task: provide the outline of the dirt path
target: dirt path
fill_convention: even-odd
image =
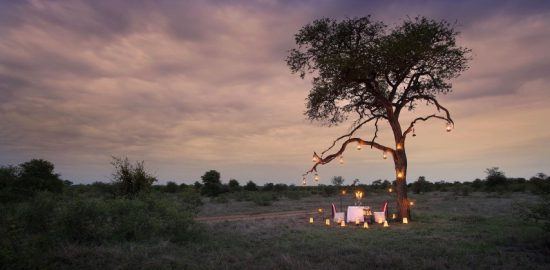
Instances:
[[[210,222],[208,223],[217,222],[230,221],[249,220],[269,218],[269,219],[280,218],[286,218],[316,213],[311,211],[305,210],[301,210],[299,211],[287,211],[281,212],[263,213],[241,214],[232,215],[214,216],[210,216],[196,217],[195,220],[201,222]]]

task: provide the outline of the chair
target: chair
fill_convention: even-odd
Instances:
[[[332,204],[332,214],[333,222],[337,222],[338,223],[343,220],[345,220],[345,213],[343,212],[336,212],[336,209],[334,204]]]
[[[374,219],[376,223],[384,223],[382,222],[386,221],[387,207],[387,202],[384,203],[384,204],[381,212],[373,212]]]

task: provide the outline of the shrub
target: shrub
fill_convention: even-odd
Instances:
[[[228,184],[229,190],[230,192],[234,192],[239,191],[241,187],[240,186],[240,185],[238,181],[234,179],[230,179]]]
[[[208,196],[217,196],[222,193],[222,185],[220,179],[220,173],[214,170],[211,170],[207,172],[201,177],[203,184],[203,186],[201,190],[201,194]]]
[[[489,189],[493,189],[498,186],[502,186],[507,184],[507,180],[505,175],[503,171],[502,171],[497,167],[493,167],[491,168],[487,168],[485,172],[486,172],[487,175],[486,180],[486,184]]]
[[[128,158],[121,158],[113,157],[113,161],[111,163],[114,167],[115,171],[113,174],[113,182],[116,187],[117,185],[118,195],[133,197],[142,192],[149,191],[153,183],[158,180],[145,170],[144,161],[135,162],[135,165],[130,164]]]
[[[257,191],[258,189],[257,185],[252,181],[248,181],[246,185],[244,186],[244,190],[249,191]]]
[[[164,190],[165,192],[170,193],[174,193],[178,192],[180,187],[174,182],[170,181],[169,182],[168,181]]]
[[[272,205],[273,199],[273,198],[272,194],[264,193],[256,193],[250,197],[255,204],[262,206],[268,206]]]

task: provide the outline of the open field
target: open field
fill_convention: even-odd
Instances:
[[[461,269],[465,268],[518,269],[548,269],[550,265],[550,233],[531,221],[523,221],[517,214],[523,203],[536,201],[540,198],[529,193],[496,193],[474,192],[464,197],[452,192],[430,192],[411,196],[415,204],[412,211],[413,221],[409,224],[390,223],[389,229],[373,224],[368,230],[350,225],[344,228],[337,226],[326,227],[316,210],[321,206],[328,215],[332,201],[339,207],[341,197],[307,196],[297,199],[280,198],[268,206],[261,206],[251,201],[219,200],[204,197],[195,220],[199,224],[184,230],[182,240],[174,239],[172,234],[179,232],[169,224],[175,218],[183,225],[189,224],[186,216],[178,216],[178,211],[185,211],[185,205],[189,202],[183,194],[152,193],[150,199],[122,200],[100,199],[106,203],[92,206],[102,211],[111,211],[107,216],[117,214],[123,219],[130,219],[125,223],[100,224],[87,217],[99,214],[91,208],[84,208],[87,204],[76,203],[79,208],[69,208],[62,211],[76,215],[86,224],[75,224],[86,231],[73,231],[65,227],[50,229],[45,233],[16,236],[4,235],[3,243],[13,245],[16,249],[4,250],[2,254],[14,254],[7,256],[24,256],[16,261],[2,265],[2,269],[32,268],[53,269],[307,269],[358,269],[373,268],[396,269]],[[390,212],[394,210],[390,195],[386,193],[367,193],[363,203],[377,209],[386,200],[390,202]],[[107,230],[113,226],[119,229],[104,236],[94,234],[94,230]],[[66,193],[61,205],[79,199]],[[43,211],[38,211],[40,217],[59,219]],[[73,238],[56,236],[59,229],[62,234],[73,233]],[[349,195],[343,202],[344,206],[354,204]],[[1,232],[17,231],[21,230],[12,226]],[[310,215],[316,219],[314,224],[307,223]],[[90,233],[90,239],[79,236],[85,232]],[[3,221],[9,225],[11,217]],[[47,224],[37,220],[35,224]]]

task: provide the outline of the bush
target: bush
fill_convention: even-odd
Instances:
[[[222,185],[220,179],[220,173],[214,170],[209,170],[211,171],[206,172],[201,178],[203,182],[203,186],[201,190],[201,194],[208,196],[213,196],[211,197],[217,196],[223,192]]]
[[[240,185],[238,181],[234,179],[230,179],[228,185],[229,191],[231,192],[235,192],[240,190],[241,189]]]
[[[248,181],[246,185],[244,186],[244,190],[249,191],[257,191],[258,189],[257,185],[252,181]]]
[[[145,170],[144,161],[136,162],[135,165],[130,164],[128,158],[121,158],[113,157],[113,161],[111,163],[114,167],[115,171],[113,174],[113,182],[118,190],[118,195],[133,197],[143,192],[149,191],[153,183],[158,180]]]
[[[178,192],[180,188],[175,182],[169,181],[169,183],[168,181],[164,190],[165,192],[170,193],[174,193]]]
[[[490,191],[494,189],[498,186],[503,186],[507,184],[507,179],[503,171],[502,171],[497,167],[494,167],[486,169],[487,178],[486,176],[486,184]]]
[[[256,204],[262,206],[268,206],[272,205],[273,201],[273,196],[272,194],[264,193],[256,193],[251,196],[252,201]]]

